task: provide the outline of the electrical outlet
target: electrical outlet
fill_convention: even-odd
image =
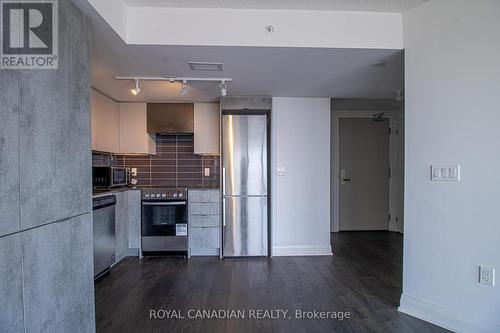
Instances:
[[[204,168],[204,176],[208,177],[209,175],[210,177],[210,168]]]
[[[495,269],[487,267],[481,266],[479,266],[479,283],[493,287],[495,284]]]
[[[136,175],[137,177],[137,168],[131,168],[131,176],[135,177]]]

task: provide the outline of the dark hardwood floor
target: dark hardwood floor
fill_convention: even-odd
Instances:
[[[292,257],[225,259],[196,257],[186,260],[179,258],[127,258],[113,268],[110,274],[96,283],[96,310],[97,332],[329,332],[445,332],[445,330],[397,311],[401,291],[402,271],[402,236],[396,233],[382,232],[346,232],[332,235],[335,255],[328,257]],[[150,319],[150,310],[175,310],[175,312],[186,317],[189,309],[226,309],[245,310],[246,319]],[[350,312],[350,319],[294,319],[295,310]],[[248,319],[249,309],[287,309],[292,319]],[[160,316],[166,313],[156,312]]]

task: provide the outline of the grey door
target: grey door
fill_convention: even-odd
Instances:
[[[339,160],[340,168],[340,209],[339,230],[343,231],[370,230],[389,230],[389,120],[375,121],[370,118],[341,118],[339,123],[340,145]]]
[[[233,115],[224,115],[222,119],[223,187],[223,256],[227,257],[242,256],[264,256],[268,254],[267,183],[267,165],[268,161],[267,150],[267,115],[249,115],[235,114]]]

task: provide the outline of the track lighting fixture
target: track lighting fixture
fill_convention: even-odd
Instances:
[[[134,95],[136,95],[140,93],[139,81],[138,79],[134,79],[135,83],[135,87],[131,89],[131,93]]]
[[[170,76],[152,77],[145,77],[147,76],[138,77],[116,76],[115,79],[118,80],[133,80],[135,83],[135,87],[131,89],[132,95],[137,95],[141,91],[139,85],[139,80],[146,81],[160,81],[172,83],[180,82],[182,83],[182,87],[180,91],[181,95],[186,95],[189,89],[188,82],[219,82],[220,92],[221,96],[227,96],[227,82],[231,82],[233,80],[230,78],[225,78],[203,77],[174,77]]]
[[[188,92],[187,82],[188,81],[184,80],[182,82],[182,87],[180,93],[182,95],[186,95]]]
[[[226,96],[227,94],[227,86],[225,80],[221,80],[220,87],[221,92],[221,96]]]

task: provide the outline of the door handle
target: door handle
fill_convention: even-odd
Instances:
[[[345,170],[341,170],[340,175],[340,181],[342,185],[346,183],[346,182],[350,182],[351,180],[350,178],[346,178],[346,172]]]
[[[226,177],[226,169],[224,166],[222,169],[222,210],[222,219],[223,227],[227,226],[226,225],[225,211],[226,206],[225,197]]]

